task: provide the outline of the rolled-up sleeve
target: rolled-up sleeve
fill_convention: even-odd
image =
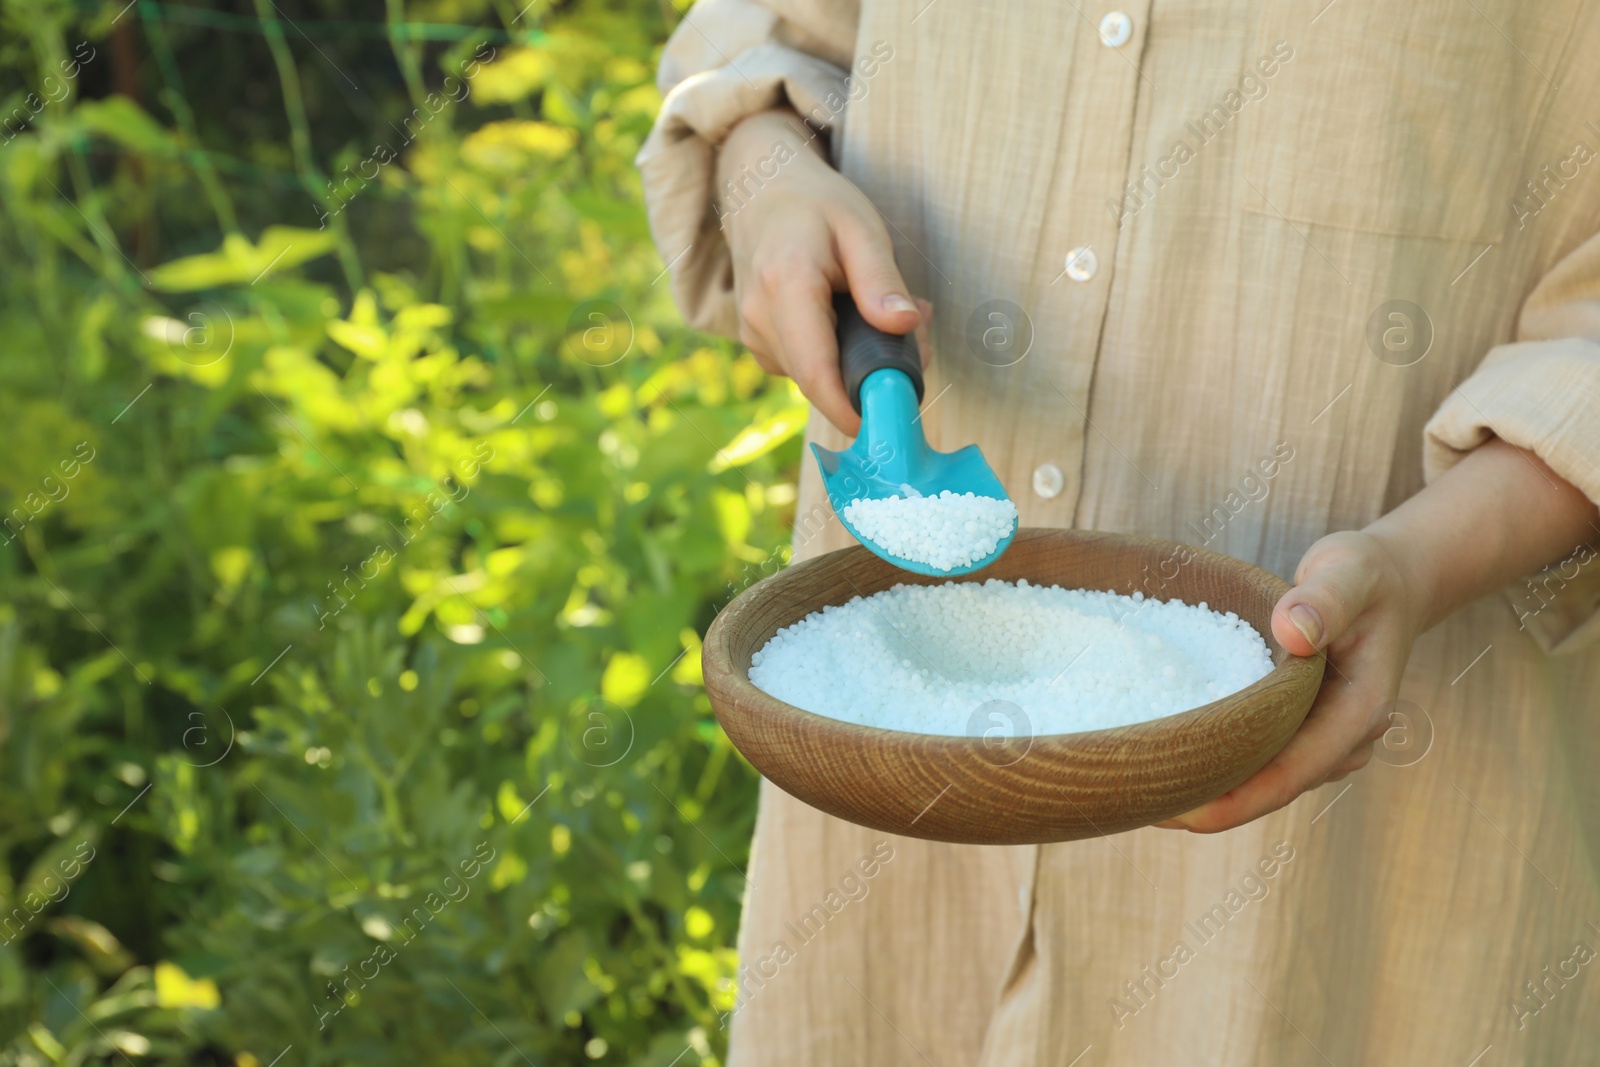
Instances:
[[[1424,471],[1431,483],[1476,447],[1496,437],[1536,454],[1560,476],[1600,505],[1600,239],[1597,235],[1569,254],[1537,285],[1522,308],[1515,342],[1493,347],[1474,373],[1452,391],[1425,427]],[[1523,624],[1545,651],[1564,654],[1600,641],[1600,536],[1600,530],[1566,559],[1504,591]]]
[[[842,121],[848,96],[847,77],[858,19],[857,3],[841,0],[699,0],[667,42],[657,76],[665,99],[655,125],[637,156],[652,234],[670,273],[674,299],[691,326],[728,336],[737,335],[731,260],[715,209],[715,151],[730,129],[743,117],[775,106],[789,105],[819,131],[830,131]]]

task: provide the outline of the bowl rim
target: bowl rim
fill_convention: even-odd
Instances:
[[[757,599],[757,591],[772,582],[797,580],[793,576],[853,553],[881,560],[867,548],[857,544],[819,555],[783,569],[746,588],[717,614],[706,634],[702,649],[703,675],[717,677],[729,690],[733,712],[778,713],[809,732],[831,735],[843,742],[869,746],[915,742],[921,747],[970,749],[974,735],[926,733],[859,724],[797,707],[757,687],[732,660],[733,625]],[[1304,675],[1324,673],[1325,649],[1308,658],[1294,655],[1278,643],[1269,628],[1263,639],[1274,656],[1281,651],[1285,658],[1258,680],[1205,704],[1145,721],[1081,731],[1013,736],[1027,742],[1028,750],[1041,743],[1051,747],[1096,748],[1117,743],[1158,741],[1167,733],[1185,733],[1274,688],[1304,684]],[[1278,599],[1293,587],[1272,572],[1236,557],[1166,539],[1102,531],[1039,527],[1017,528],[1014,544],[1041,538],[1063,538],[1079,542],[1110,541],[1142,549],[1180,549],[1242,573],[1274,591]],[[902,584],[937,585],[988,581],[984,573],[990,566],[940,582],[937,575],[919,576],[936,580]],[[1045,587],[1069,588],[1057,582]],[[1177,597],[1145,597],[1164,600]]]

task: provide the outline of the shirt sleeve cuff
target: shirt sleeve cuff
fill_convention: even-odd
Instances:
[[[1509,344],[1493,348],[1476,371],[1449,395],[1424,428],[1424,473],[1430,483],[1493,436],[1538,455],[1550,468],[1594,502],[1600,503],[1600,344],[1580,337]],[[1600,533],[1565,559],[1503,592],[1522,624],[1547,653],[1562,654],[1600,642]]]
[[[658,119],[637,157],[653,238],[669,268],[673,297],[687,321],[694,327],[731,337],[738,335],[731,260],[715,207],[715,149],[740,118],[787,103],[820,132],[838,127],[849,99],[844,69],[773,40],[738,51],[723,65],[684,77],[667,92]],[[763,175],[757,173],[746,184],[756,188]],[[687,23],[677,33],[691,29]]]

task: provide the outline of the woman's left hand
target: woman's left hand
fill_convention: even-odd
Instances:
[[[1473,450],[1431,484],[1362,531],[1333,533],[1314,543],[1299,563],[1294,586],[1275,607],[1272,630],[1279,643],[1298,656],[1325,649],[1329,660],[1321,689],[1300,729],[1281,752],[1246,782],[1208,804],[1159,825],[1208,833],[1239,826],[1287,805],[1302,793],[1359,769],[1370,760],[1375,742],[1390,728],[1389,713],[1416,637],[1456,609],[1564,557],[1600,531],[1597,505],[1532,452],[1493,438]]]
[[[1328,663],[1322,687],[1302,726],[1283,750],[1251,778],[1215,800],[1159,826],[1208,833],[1230,829],[1283,807],[1305,792],[1359,770],[1371,759],[1375,744],[1390,727],[1389,712],[1423,617],[1405,583],[1406,565],[1392,546],[1373,533],[1349,531],[1332,534],[1314,543],[1299,563],[1293,587],[1274,608],[1273,631],[1278,642],[1295,655],[1309,655],[1326,648]]]

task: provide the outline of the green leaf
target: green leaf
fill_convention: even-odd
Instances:
[[[253,244],[239,234],[226,236],[219,251],[186,257],[161,265],[146,272],[156,290],[182,292],[236,285],[248,285],[326,254],[334,248],[335,238],[331,231],[269,225],[263,232],[259,243]]]
[[[587,939],[582,931],[574,931],[559,938],[544,954],[538,965],[537,980],[541,1003],[549,1005],[552,1015],[559,1018],[569,1012],[580,1011],[594,1001],[599,993],[584,974],[583,964],[589,952]]]
[[[809,408],[803,402],[786,407],[766,418],[741,430],[728,444],[718,451],[708,466],[710,473],[719,473],[732,468],[743,466],[771,452],[804,431],[809,415]]]
[[[634,706],[649,687],[651,679],[648,666],[643,657],[631,652],[620,652],[613,655],[607,665],[601,681],[601,696],[619,707],[625,708]]]
[[[104,136],[134,151],[150,155],[170,155],[175,152],[176,144],[173,134],[161,125],[129,97],[119,94],[79,104],[72,112],[74,120],[81,128]]]

